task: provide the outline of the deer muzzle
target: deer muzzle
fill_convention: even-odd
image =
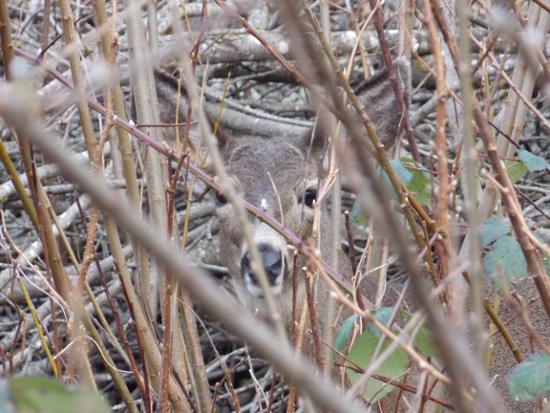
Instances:
[[[265,271],[271,292],[275,296],[279,295],[282,289],[282,284],[288,276],[288,263],[282,251],[265,244],[258,245],[261,263]],[[265,295],[252,268],[250,253],[246,252],[241,261],[241,274],[248,290],[253,296],[259,297]]]

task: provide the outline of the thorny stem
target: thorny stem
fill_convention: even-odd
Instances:
[[[85,86],[79,53],[70,53],[68,57],[72,76],[74,80],[78,111],[86,146],[93,169],[99,169],[98,156],[102,154],[97,147],[90,111],[86,101]],[[93,377],[85,349],[84,336],[80,329],[81,324],[88,316],[83,313],[84,308],[82,301],[83,273],[80,277],[76,290],[73,287],[73,293],[70,302],[74,312],[74,317],[69,328],[72,340],[77,340],[77,345],[69,352],[69,361],[73,356],[86,385],[91,386],[93,382]],[[59,3],[62,19],[64,41],[68,45],[73,45],[77,43],[71,7],[69,0],[60,0]],[[97,209],[92,210],[92,219],[85,252],[90,253],[84,259],[81,270],[85,271],[91,261],[91,252],[95,235],[95,220],[97,216]]]
[[[352,230],[351,232],[350,216],[349,211],[346,211],[344,215],[345,215],[345,222],[346,230],[348,238],[349,250],[349,258],[351,265],[353,277],[353,283],[356,285],[355,290],[355,295],[359,308],[365,311],[365,306],[362,299],[362,295],[360,291],[359,284],[359,275],[357,271],[358,267],[357,261],[355,255],[355,251]]]
[[[374,15],[374,23],[378,36],[385,64],[388,71],[391,84],[397,100],[402,112],[402,119],[412,157],[418,164],[421,164],[420,156],[416,142],[407,107],[405,104],[402,90],[399,86],[399,84],[393,63],[388,42],[383,27],[382,14],[378,8]],[[371,9],[375,10],[377,2],[377,0],[370,0]]]
[[[430,6],[429,0],[422,0],[425,19],[424,23],[427,29],[432,47],[435,66],[435,73],[437,104],[436,109],[436,123],[435,130],[436,134],[435,143],[435,150],[438,161],[439,189],[437,201],[437,212],[439,238],[435,241],[443,247],[436,250],[441,251],[440,258],[440,276],[445,277],[449,274],[449,259],[455,255],[452,250],[449,237],[448,206],[450,188],[449,181],[449,174],[447,162],[446,135],[446,110],[445,103],[446,99],[445,82],[445,70],[441,46],[438,37],[436,28]],[[453,295],[454,290],[452,285],[448,290],[449,295]],[[451,309],[452,313],[457,313],[456,309],[452,305]],[[454,323],[458,324],[458,319],[455,315]],[[452,303],[457,300],[452,299],[448,301]]]
[[[446,125],[445,96],[444,65],[442,57],[442,50],[437,38],[437,34],[431,13],[430,5],[428,0],[423,0],[423,4],[425,17],[425,22],[433,49],[433,54],[435,65],[435,75],[437,100],[436,113],[436,145],[435,149],[438,160],[439,190],[439,194],[437,203],[438,207],[438,230],[443,237],[448,237],[448,205],[449,183],[447,160],[445,125]]]
[[[514,356],[519,363],[524,359],[521,353],[518,349],[512,338],[505,325],[494,310],[491,305],[487,298],[483,298],[483,304],[486,311],[489,316],[503,337]],[[463,275],[467,282],[470,283],[470,278],[469,274],[465,271]]]
[[[140,197],[130,137],[127,131],[115,122],[117,139],[121,159],[124,178],[126,185],[126,195],[134,205],[140,205]],[[111,29],[102,31],[100,35],[102,55],[105,60],[110,64],[114,66],[115,62],[114,44],[116,36],[114,32],[115,26],[113,25]],[[149,280],[149,266],[147,252],[133,240],[131,241],[135,252],[135,256],[138,263],[141,282],[138,282],[138,288]],[[113,115],[117,118],[126,120],[124,101],[122,91],[119,82],[113,82],[110,86],[112,94]],[[106,5],[104,0],[97,0],[92,2],[96,18],[100,26],[109,27],[111,26],[110,22],[116,20],[116,8],[113,9],[113,13],[112,20],[110,20],[107,11]]]
[[[25,209],[36,231],[39,232],[39,223],[35,208],[29,196],[26,191],[24,186],[20,179],[14,166],[10,158],[2,141],[0,141],[0,158],[5,167],[9,177],[13,184],[19,198],[22,202]]]
[[[308,306],[308,310],[310,318],[310,323],[312,331],[312,337],[314,348],[314,352],[315,360],[320,369],[324,368],[323,367],[323,362],[321,350],[320,345],[320,339],[317,318],[317,314],[314,303],[314,299],[312,290],[312,286],[314,274],[312,270],[314,268],[304,268],[303,272],[306,276],[302,278],[304,278],[307,302]]]
[[[459,42],[460,49],[463,59],[458,67],[458,74],[462,85],[463,111],[463,134],[465,169],[465,183],[464,206],[468,223],[471,247],[470,252],[470,270],[473,307],[472,316],[472,322],[475,347],[474,354],[479,362],[483,362],[485,343],[483,321],[484,300],[483,291],[482,256],[480,221],[477,212],[478,206],[476,169],[478,155],[474,139],[472,102],[475,98],[472,83],[471,71],[468,55],[470,50],[469,35],[469,23],[467,14],[468,4],[466,0],[458,0],[457,6],[458,11],[460,35]],[[462,313],[462,303],[453,303],[458,305]]]
[[[3,65],[5,71],[6,79],[8,81],[12,80],[11,65],[14,55],[14,48],[11,36],[10,21],[8,6],[7,0],[0,0],[0,34]]]

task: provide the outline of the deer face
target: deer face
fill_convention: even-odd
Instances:
[[[319,158],[317,148],[313,145],[308,157],[309,135],[301,138],[280,138],[240,137],[235,144],[228,143],[220,148],[228,174],[236,190],[243,199],[261,209],[278,220],[299,237],[305,240],[312,235],[313,205],[317,183],[315,177],[318,170],[315,166]],[[220,222],[221,256],[236,284],[240,298],[247,306],[260,311],[263,307],[263,292],[258,283],[251,261],[248,244],[237,219],[232,205],[222,196],[217,195],[217,212]],[[284,237],[266,224],[250,215],[253,239],[258,249],[269,283],[272,294],[277,297],[291,293],[293,288],[289,278],[293,261],[292,254]]]

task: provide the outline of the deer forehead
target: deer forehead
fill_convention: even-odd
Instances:
[[[251,140],[235,148],[225,155],[226,170],[246,198],[254,197],[259,199],[263,196],[270,198],[275,195],[274,187],[281,199],[293,194],[303,186],[308,176],[308,165],[303,154],[300,149],[290,143],[280,139],[268,140],[260,138]]]

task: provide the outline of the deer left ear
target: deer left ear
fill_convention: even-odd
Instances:
[[[399,86],[403,94],[404,103],[406,111],[397,100],[392,85],[389,72],[386,68],[381,69],[371,77],[360,84],[355,90],[356,95],[360,102],[364,107],[367,114],[380,142],[385,146],[386,150],[390,149],[396,142],[398,137],[404,129],[404,120],[410,104],[410,96],[411,82],[410,65],[404,58],[399,58],[393,61],[395,74]]]
[[[393,61],[394,71],[398,84],[402,91],[404,107],[396,98],[387,68],[383,68],[366,80],[360,83],[355,89],[356,96],[363,107],[374,129],[381,144],[388,150],[393,146],[404,129],[404,119],[410,105],[410,77],[410,65],[404,58],[399,58]],[[301,145],[304,155],[309,153],[313,156],[321,156],[326,141],[328,137],[334,138],[335,125],[334,118],[325,107],[324,108],[318,111],[315,127],[301,137]],[[357,122],[361,122],[359,117],[352,111]]]
[[[324,150],[326,147],[328,138],[333,136],[336,124],[333,117],[327,109],[323,108],[318,111],[316,118],[314,127],[309,130],[300,137],[300,147],[307,159],[316,160],[320,159]]]
[[[178,150],[184,139],[186,126],[186,121],[189,104],[187,92],[182,81],[178,83],[178,79],[162,71],[155,71],[155,79],[161,124],[170,125],[163,128],[163,138],[170,147],[174,150]],[[198,151],[199,165],[204,163],[203,169],[209,173],[213,173],[213,166],[208,158],[203,162],[208,152],[204,141],[204,137],[200,138],[200,130],[196,114],[193,111],[190,126],[188,146],[190,157],[193,161]],[[218,128],[215,136],[219,148],[222,153],[226,148],[231,137],[228,132]],[[207,118],[211,128],[215,129],[216,119]],[[180,143],[176,142],[176,129],[177,127]],[[172,126],[177,122],[180,126]]]

